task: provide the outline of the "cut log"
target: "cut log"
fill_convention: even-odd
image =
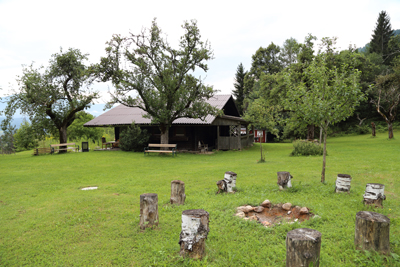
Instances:
[[[140,195],[140,223],[139,225],[141,230],[144,230],[145,228],[158,226],[159,217],[158,216],[158,195],[154,193],[148,193]]]
[[[351,187],[351,181],[352,177],[350,175],[344,174],[338,174],[337,177],[336,182],[336,186],[335,191],[336,193],[343,192],[349,192]]]
[[[364,199],[364,205],[373,205],[376,207],[382,207],[383,205],[382,201],[386,199],[386,197],[384,194],[384,187],[386,187],[382,184],[372,183],[370,183],[366,185],[365,194],[363,195]]]
[[[278,181],[277,184],[279,185],[279,189],[282,190],[286,188],[288,188],[292,187],[291,183],[291,179],[293,179],[289,172],[277,172],[278,177]]]
[[[186,196],[185,193],[185,184],[183,181],[177,180],[173,180],[171,183],[171,192],[170,203],[172,204],[183,205],[185,201]]]
[[[189,257],[195,259],[202,259],[205,255],[205,241],[207,237],[209,230],[209,213],[204,210],[200,209],[193,210],[186,210],[182,212],[182,230],[180,234],[180,238],[179,242],[180,248],[180,255],[183,257]]]
[[[218,190],[216,194],[223,192],[226,192],[226,182],[224,180],[220,180],[215,184],[217,184]]]
[[[361,211],[356,214],[355,233],[355,237],[354,242],[357,249],[364,250],[374,250],[386,254],[390,253],[389,239],[390,223],[390,219],[383,215],[378,213],[366,211]]]
[[[236,185],[237,174],[233,172],[229,171],[227,172],[226,172],[224,176],[224,180],[226,184],[226,191],[230,193],[233,192],[233,188],[237,186]]]
[[[376,135],[376,126],[374,122],[371,122],[372,130],[372,136],[375,137]]]
[[[316,230],[311,229],[307,228],[300,228],[288,232],[286,239],[286,267],[308,266],[312,263],[314,264],[311,266],[319,266],[320,253],[321,243],[321,233]]]

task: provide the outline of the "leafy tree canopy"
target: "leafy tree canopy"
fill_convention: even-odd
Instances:
[[[214,95],[216,91],[210,86],[205,85],[200,77],[195,77],[193,73],[196,69],[207,71],[208,67],[206,63],[214,57],[209,43],[202,41],[199,29],[195,20],[183,24],[184,35],[181,37],[178,49],[171,47],[166,38],[162,37],[162,32],[154,19],[150,29],[145,29],[138,35],[130,33],[126,38],[115,34],[108,43],[106,48],[107,56],[102,58],[97,72],[102,81],[112,80],[115,90],[111,93],[112,99],[110,104],[119,103],[132,107],[137,107],[145,111],[152,122],[160,125],[161,135],[161,143],[168,143],[168,131],[173,121],[179,118],[199,118],[203,119],[210,114],[216,114],[217,110],[205,101]]]
[[[84,127],[83,125],[87,122],[95,118],[93,115],[84,111],[79,111],[81,112],[76,113],[76,118],[72,124],[68,127],[68,135],[70,139],[75,140],[79,140],[83,138],[87,140],[91,139],[93,143],[97,140],[101,138],[103,132],[99,128],[93,127]]]

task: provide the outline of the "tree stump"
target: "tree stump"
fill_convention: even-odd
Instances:
[[[148,193],[140,195],[140,223],[139,225],[141,230],[145,230],[144,229],[149,227],[158,226],[159,217],[158,216],[158,195],[154,193]]]
[[[185,184],[183,181],[177,180],[173,180],[171,183],[171,192],[170,203],[172,204],[183,205],[185,201],[186,196],[185,193]]]
[[[300,228],[288,232],[286,239],[286,267],[309,266],[312,262],[314,266],[319,266],[320,253],[321,243],[321,234],[319,231],[307,228]]]
[[[180,255],[183,257],[189,257],[195,259],[202,259],[205,255],[205,241],[207,237],[209,230],[209,213],[204,210],[200,209],[193,210],[186,210],[182,212],[182,230],[180,234],[180,238],[179,242],[180,248]]]
[[[365,250],[374,250],[386,254],[390,253],[389,235],[390,225],[390,219],[383,215],[378,213],[366,211],[361,211],[356,214],[355,233],[355,237],[354,241],[356,249]]]
[[[338,174],[337,177],[335,191],[336,193],[343,192],[349,192],[351,187],[351,181],[352,177],[350,175],[344,174]]]
[[[215,184],[217,184],[218,190],[216,194],[217,194],[221,192],[226,192],[227,186],[226,187],[226,182],[224,180],[220,180]]]
[[[383,207],[382,202],[387,198],[384,194],[384,187],[386,187],[382,184],[372,183],[370,183],[366,185],[365,194],[363,195],[364,199],[364,205],[375,205],[375,207]]]
[[[237,186],[236,185],[237,174],[233,172],[229,171],[227,172],[226,172],[224,176],[224,180],[226,183],[226,191],[230,193],[233,192],[233,188]]]
[[[291,183],[291,179],[293,179],[289,172],[277,172],[278,177],[278,181],[277,184],[279,185],[279,189],[282,190],[285,188],[289,188],[292,187]]]
[[[372,136],[375,137],[376,135],[376,126],[374,122],[371,122],[372,130]]]

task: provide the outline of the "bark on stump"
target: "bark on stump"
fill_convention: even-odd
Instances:
[[[291,182],[292,177],[289,172],[277,172],[278,177],[278,181],[277,184],[279,185],[279,189],[282,190],[285,188],[289,188],[292,187]]]
[[[356,249],[365,250],[374,250],[386,254],[390,253],[389,235],[390,225],[390,219],[383,215],[378,213],[366,211],[361,211],[356,214],[355,233],[355,237],[354,241]]]
[[[229,171],[227,172],[226,172],[224,176],[224,180],[226,183],[226,191],[230,193],[233,192],[233,188],[236,187],[236,182],[237,174],[233,172]]]
[[[171,192],[170,203],[172,204],[183,205],[185,201],[186,196],[185,193],[185,184],[183,181],[177,180],[173,180],[171,183]]]
[[[200,209],[193,210],[186,210],[182,212],[182,230],[180,234],[180,238],[179,242],[180,248],[180,255],[183,257],[189,257],[195,259],[202,259],[205,255],[205,241],[207,237],[209,230],[209,213],[204,210]]]
[[[224,180],[220,180],[215,184],[217,184],[218,190],[216,194],[220,193],[221,192],[226,192],[226,187],[227,189],[226,182]]]
[[[159,217],[158,216],[158,195],[154,193],[148,193],[140,195],[140,223],[139,225],[141,230],[144,230],[146,228],[151,227],[158,226]]]
[[[286,239],[286,267],[309,266],[312,261],[313,266],[319,266],[320,253],[321,243],[321,234],[319,231],[307,228],[300,228],[288,232]]]
[[[382,184],[372,183],[370,183],[366,185],[365,194],[363,195],[364,199],[364,205],[373,205],[376,207],[383,207],[382,202],[387,198],[384,194],[384,187],[386,187]]]
[[[337,177],[335,191],[336,193],[343,192],[349,192],[351,187],[351,181],[352,177],[350,175],[344,174],[338,174]]]

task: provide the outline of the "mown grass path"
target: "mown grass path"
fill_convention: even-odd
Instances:
[[[372,138],[368,135],[328,138],[326,184],[319,183],[323,157],[290,157],[292,143],[265,144],[266,163],[258,164],[259,150],[258,145],[243,151],[219,152],[213,155],[180,154],[176,157],[152,155],[119,151],[109,152],[71,153],[61,155],[31,156],[32,151],[0,156],[0,266],[105,266],[109,265],[136,266],[285,266],[285,240],[287,231],[305,226],[322,232],[321,266],[400,266],[400,231],[399,227],[400,181],[400,138],[389,141],[384,134],[378,134],[377,138]],[[257,205],[267,198],[273,203],[290,202],[294,205],[310,207],[313,213],[322,217],[300,224],[285,224],[267,229],[254,222],[245,221],[233,216],[237,206],[248,204]],[[372,210],[388,216],[391,220],[390,235],[391,255],[383,256],[373,252],[361,252],[354,249],[354,230],[356,213],[362,210]],[[185,260],[179,257],[179,234],[181,230],[181,214],[184,209],[204,209],[210,213],[210,231],[207,242],[207,258],[202,261]],[[158,193],[160,223],[158,228],[141,232],[139,228],[139,196],[144,193]],[[363,206],[362,199],[366,183],[385,183],[386,200],[383,209],[374,210]],[[237,172],[238,193],[215,195],[217,181],[222,179],[226,171]],[[170,182],[176,178],[186,183],[186,203],[183,207],[169,205],[170,191]],[[353,176],[351,194],[334,194],[336,176],[339,172]],[[276,183],[278,171],[290,171],[293,176],[293,189],[281,193]],[[99,190],[83,191],[78,189],[88,186],[98,186]],[[400,135],[398,130],[395,137]]]

